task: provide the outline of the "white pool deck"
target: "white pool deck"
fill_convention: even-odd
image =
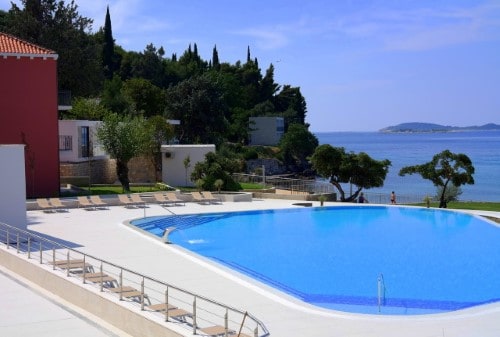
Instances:
[[[166,215],[170,213],[159,205],[152,204],[146,209],[128,209],[117,205],[107,210],[89,212],[82,209],[71,209],[66,213],[47,214],[40,211],[28,211],[28,230],[65,240],[77,246],[78,250],[205,296],[252,314],[263,322],[273,337],[292,336],[327,337],[414,337],[487,337],[500,336],[500,302],[479,307],[443,314],[411,316],[384,316],[353,314],[327,310],[305,304],[293,298],[241,275],[189,254],[179,247],[162,243],[124,225],[124,221],[145,216]],[[35,336],[39,337],[52,336],[129,336],[119,330],[106,324],[95,317],[48,293],[0,266],[0,285],[3,295],[0,304],[0,336]],[[226,202],[221,205],[201,205],[194,203],[168,208],[178,214],[298,207],[291,205],[297,201],[253,199],[252,202]],[[192,335],[187,329],[186,336]]]

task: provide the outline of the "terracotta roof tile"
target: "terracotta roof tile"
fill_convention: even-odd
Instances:
[[[56,52],[36,45],[13,36],[2,32],[0,32],[0,54],[14,54],[41,55],[39,56],[48,55],[55,55]]]

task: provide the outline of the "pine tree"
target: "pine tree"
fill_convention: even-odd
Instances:
[[[104,72],[106,79],[112,79],[115,68],[113,60],[114,60],[114,40],[112,35],[111,18],[110,20],[109,5],[107,9],[104,28],[104,34],[103,57],[103,62]]]

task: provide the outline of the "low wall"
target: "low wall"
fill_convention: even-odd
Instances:
[[[280,199],[289,200],[312,201],[319,201],[321,196],[325,196],[325,201],[337,201],[335,193],[327,194],[315,194],[293,193],[287,193],[275,191],[271,192],[267,191],[268,192],[252,192],[254,198],[267,199]]]
[[[92,185],[93,184],[112,184],[117,181],[116,166],[116,160],[112,159],[102,159],[98,160],[93,160],[89,162],[80,162],[72,163],[66,162],[60,163],[60,175],[63,184],[67,183],[71,183],[77,186],[88,186],[88,176],[90,175]],[[129,179],[131,183],[151,183],[156,181],[154,168],[150,160],[145,157],[137,157],[130,160],[128,164],[129,172]],[[86,180],[79,178],[87,176]],[[73,182],[72,178],[76,179],[77,183]]]
[[[3,249],[0,249],[0,264],[6,268],[57,296],[96,316],[119,329],[133,336],[142,337],[156,336],[175,337],[185,336],[179,332],[175,332],[158,322],[155,322],[143,316],[141,312],[136,312],[120,304],[104,297],[104,293],[97,292],[93,289],[87,289],[82,285],[75,283],[72,278],[68,278],[46,269],[39,265],[34,261],[26,260]]]

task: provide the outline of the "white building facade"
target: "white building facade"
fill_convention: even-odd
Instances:
[[[207,153],[216,151],[215,145],[211,144],[202,145],[162,145],[161,149],[162,153],[162,178],[163,182],[171,186],[195,186],[194,182],[189,179],[196,163],[204,161]],[[189,164],[187,168],[184,164],[187,158],[189,158]]]
[[[270,146],[277,145],[284,133],[284,117],[249,117],[250,137],[250,145],[265,145]]]

